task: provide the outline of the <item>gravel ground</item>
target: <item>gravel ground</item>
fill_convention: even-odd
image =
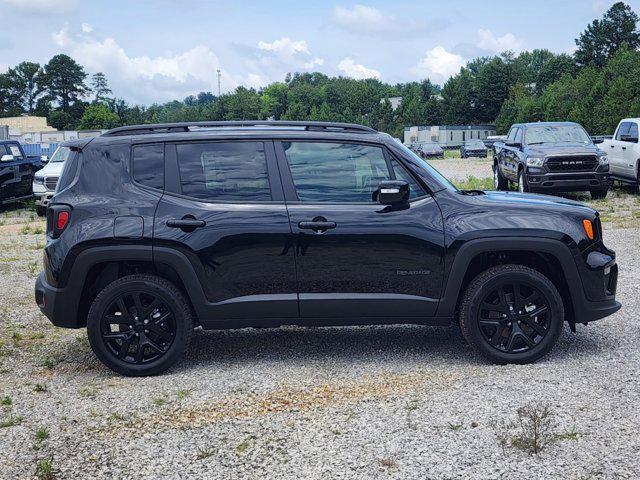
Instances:
[[[33,478],[39,464],[42,472],[49,458],[56,478],[207,478],[226,479],[271,478],[377,478],[406,479],[493,478],[634,479],[640,477],[640,417],[635,414],[640,400],[640,332],[638,325],[640,290],[640,228],[605,228],[605,242],[617,251],[620,266],[619,292],[623,310],[572,334],[567,327],[553,352],[537,364],[522,366],[493,366],[474,356],[456,327],[440,329],[416,326],[246,330],[223,332],[197,332],[186,358],[164,376],[138,379],[119,377],[99,364],[90,351],[84,332],[53,328],[32,303],[32,287],[40,265],[43,224],[25,208],[3,214],[0,223],[0,479]],[[498,443],[502,423],[516,418],[517,409],[533,401],[550,408],[556,441],[537,456]],[[475,175],[477,160],[465,160],[469,168],[458,175]]]

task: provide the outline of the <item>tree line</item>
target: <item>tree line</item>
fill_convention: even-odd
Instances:
[[[580,122],[592,134],[611,134],[620,117],[640,116],[640,37],[637,27],[639,18],[624,2],[617,2],[599,19],[594,20],[576,40],[576,51],[572,54],[557,54],[541,49],[515,54],[511,52],[472,60],[441,87],[427,80],[392,85],[375,79],[358,80],[342,77],[330,77],[320,72],[287,74],[283,82],[276,82],[258,90],[241,86],[231,92],[219,96],[206,92],[162,104],[132,105],[112,95],[105,73],[99,72],[89,77],[83,67],[65,54],[55,55],[46,65],[24,61],[0,76],[0,117],[27,114],[46,116],[50,125],[59,129],[77,129],[110,128],[121,125],[186,121],[261,119],[336,121],[362,123],[401,138],[404,126],[418,125],[495,123],[499,134],[503,133],[515,122],[545,120],[570,120]],[[403,97],[400,106],[393,110],[389,97]]]

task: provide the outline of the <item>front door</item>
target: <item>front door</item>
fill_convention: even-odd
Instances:
[[[175,251],[181,252],[191,264],[206,299],[204,318],[199,318],[212,329],[218,321],[241,325],[240,320],[265,319],[279,320],[298,317],[298,308],[292,238],[272,142],[259,140],[209,141],[165,144],[165,192],[157,208],[154,233],[154,257],[157,263],[163,263],[163,256]]]
[[[353,318],[406,320],[434,316],[442,287],[444,240],[442,218],[438,205],[401,163],[382,146],[318,141],[289,141],[276,144],[295,246],[300,309],[302,319],[328,319]],[[380,205],[373,198],[381,180],[404,179],[410,184],[412,201],[401,208]]]

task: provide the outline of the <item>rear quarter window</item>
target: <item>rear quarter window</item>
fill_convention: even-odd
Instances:
[[[75,179],[79,164],[80,164],[81,152],[69,150],[68,156],[63,166],[61,174],[56,186],[56,193],[61,191],[65,189],[70,186],[74,179]]]
[[[142,185],[153,188],[162,190],[164,187],[164,144],[153,144],[151,145],[141,145],[133,147],[132,163],[133,177],[134,181]]]

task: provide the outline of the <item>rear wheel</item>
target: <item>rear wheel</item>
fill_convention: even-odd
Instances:
[[[528,363],[536,361],[551,350],[561,333],[564,321],[564,309],[562,299],[552,282],[538,271],[521,265],[500,265],[489,269],[474,279],[465,291],[460,309],[460,325],[466,341],[486,358],[496,363]]]
[[[590,193],[592,199],[605,199],[608,193],[608,189],[602,189],[600,190],[591,190]]]
[[[87,323],[88,337],[92,348],[97,357],[109,368],[121,374],[129,376],[143,376],[161,373],[173,365],[182,355],[190,341],[193,331],[193,322],[190,306],[180,290],[171,283],[159,277],[151,275],[131,275],[116,280],[103,289],[94,300],[89,311]]]

